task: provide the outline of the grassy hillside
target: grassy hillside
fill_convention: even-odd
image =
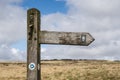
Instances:
[[[41,65],[42,73],[42,80],[120,80],[120,62],[106,61],[94,61],[96,60],[90,61],[70,61],[66,60],[68,61],[43,61],[41,62],[42,66]],[[26,80],[26,64],[24,63],[0,63],[0,80]]]

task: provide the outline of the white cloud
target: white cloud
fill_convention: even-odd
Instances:
[[[46,50],[46,53],[41,56],[49,56],[49,58],[83,58],[98,59],[111,58],[111,59],[115,58],[116,59],[120,59],[119,56],[119,49],[120,45],[118,42],[120,39],[118,36],[120,35],[120,13],[120,8],[119,10],[120,5],[120,1],[118,0],[78,0],[67,0],[66,3],[66,4],[69,8],[68,12],[67,14],[57,13],[46,15],[45,14],[42,18],[42,29],[45,30],[51,30],[62,31],[87,32],[91,33],[96,40],[89,46],[87,47],[82,47],[64,46],[48,46]],[[114,44],[113,42],[114,40]]]
[[[57,59],[66,58],[86,59],[84,58],[93,59],[120,59],[119,57],[120,37],[119,38],[120,32],[120,8],[119,10],[120,5],[120,1],[118,0],[70,0],[66,0],[66,4],[69,8],[67,14],[60,13],[56,13],[42,16],[42,30],[62,31],[81,32],[87,32],[91,33],[96,40],[89,46],[88,47],[76,46],[67,46],[59,45],[61,46],[55,45],[49,45],[44,48],[42,47],[41,51],[42,55],[42,59],[59,58]],[[11,47],[11,45],[20,40],[24,38],[25,40],[26,28],[26,11],[21,7],[17,5],[23,0],[0,0],[0,26],[1,24],[0,31],[0,60],[26,60],[26,51],[21,51],[18,49]]]
[[[0,48],[0,61],[26,61],[26,52],[22,51],[21,51],[18,49],[9,47],[8,45],[1,45]]]
[[[87,14],[88,15],[92,15],[97,16],[95,15],[99,16],[103,15],[101,16],[106,16],[119,15],[120,11],[118,11],[118,10],[120,6],[119,3],[120,5],[120,1],[118,0],[112,1],[114,0],[78,0],[80,1],[76,0],[67,0],[67,4],[70,8],[70,12],[73,13],[77,14],[76,13],[76,12],[81,13]]]
[[[6,4],[15,3],[19,3],[23,1],[24,0],[2,0],[0,1],[1,3],[0,2],[1,5]]]
[[[26,28],[26,17],[25,10],[24,10],[20,7],[16,5],[10,4],[12,2],[17,2],[21,0],[15,0],[11,1],[13,0],[8,0],[8,2],[4,0],[5,1],[1,0],[0,2],[0,11],[1,11],[0,15],[1,13],[0,18],[0,26],[1,24],[0,31],[0,44],[11,44],[23,38],[25,38]],[[2,5],[1,4],[5,3],[6,4]]]
[[[26,11],[21,7],[17,5],[21,2],[23,1],[21,0],[0,0],[0,60],[19,60],[23,61],[26,60],[26,52],[24,51],[20,51],[19,49],[13,48],[10,46],[20,40],[25,39],[26,35],[25,36],[26,32]]]
[[[46,52],[46,48],[41,48],[41,53],[42,53]]]

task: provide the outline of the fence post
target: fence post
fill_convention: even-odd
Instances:
[[[34,8],[30,9],[27,11],[27,80],[41,80],[41,76],[40,78],[41,73],[41,69],[40,66],[41,68],[40,61],[40,46],[39,41],[40,37],[39,39],[40,24],[40,14],[39,10],[38,10]]]

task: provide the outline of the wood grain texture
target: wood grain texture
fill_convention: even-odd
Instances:
[[[40,48],[39,41],[40,37],[39,39],[40,24],[40,14],[39,10],[32,8],[33,9],[29,9],[27,13],[27,80],[41,80],[40,77],[40,73],[41,71],[40,68],[41,70],[40,65]],[[35,64],[35,65],[33,70],[32,71],[29,67],[31,66],[28,64],[33,63]],[[32,65],[31,69],[33,67]]]
[[[42,44],[55,44],[70,45],[74,45],[87,46],[94,41],[94,39],[89,33],[83,32],[62,32],[48,31],[40,31],[39,34],[40,34],[39,37],[40,38],[39,43]]]

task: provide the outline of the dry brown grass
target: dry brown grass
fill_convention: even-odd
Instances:
[[[42,70],[42,80],[120,80],[120,62],[104,61],[42,61],[42,68],[41,66]],[[0,63],[0,80],[26,80],[26,64],[24,63]]]
[[[26,80],[26,64],[24,63],[0,63],[0,80]]]

